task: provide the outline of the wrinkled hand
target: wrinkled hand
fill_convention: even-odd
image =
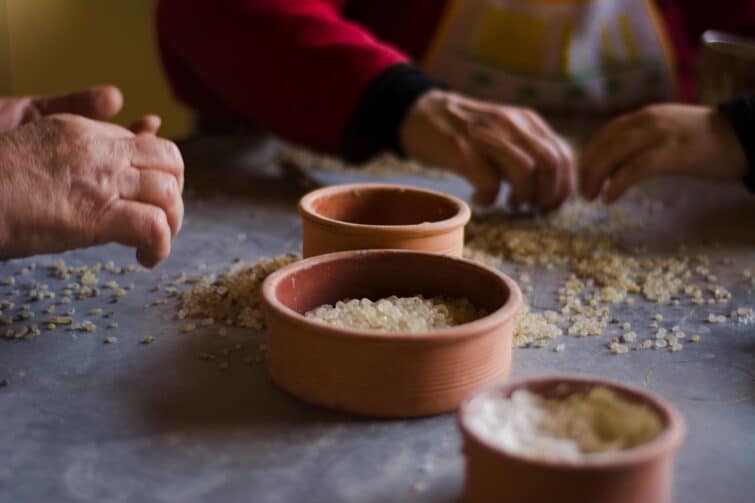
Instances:
[[[400,132],[401,141],[408,156],[421,162],[452,171],[466,178],[475,187],[474,200],[482,204],[490,204],[495,201],[502,181],[507,180],[511,186],[510,205],[514,207],[527,203],[543,210],[551,210],[561,205],[575,190],[575,178],[573,156],[567,144],[534,112],[529,109],[502,105],[475,100],[450,92],[433,90],[422,96],[408,113]]]
[[[123,96],[119,89],[113,86],[97,86],[73,93],[49,97],[0,97],[0,133],[7,131],[29,122],[34,121],[49,115],[66,113],[80,115],[97,120],[104,120],[112,118],[120,111],[123,105]],[[136,121],[130,128],[134,133],[156,133],[160,125],[159,117],[152,115],[148,115]]]
[[[154,266],[169,255],[172,237],[179,231],[183,216],[182,188],[183,184],[183,162],[178,148],[171,142],[146,133],[136,134],[122,127],[73,115],[62,114],[42,118],[0,134],[0,256],[7,258],[54,252],[112,242],[136,247],[138,261],[149,268]]]
[[[661,104],[648,106],[635,112],[621,116],[603,127],[592,136],[584,150],[581,162],[580,191],[585,198],[593,200],[603,191],[602,200],[607,203],[613,203],[631,186],[645,178],[661,174],[683,174],[697,176],[724,177],[743,177],[747,172],[747,163],[744,152],[733,130],[722,115],[715,110],[704,106],[673,104]]]

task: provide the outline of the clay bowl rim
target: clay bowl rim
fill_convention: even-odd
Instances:
[[[371,250],[349,250],[314,256],[293,263],[269,275],[263,283],[262,292],[263,301],[267,308],[284,317],[298,326],[322,335],[346,338],[358,337],[375,341],[390,341],[401,340],[409,342],[435,342],[450,341],[472,337],[491,330],[513,318],[521,306],[523,301],[521,290],[513,279],[494,269],[476,262],[452,256],[401,249],[373,249]],[[374,330],[341,328],[321,322],[313,321],[282,303],[275,294],[277,287],[285,277],[297,271],[325,263],[346,260],[360,260],[364,257],[380,255],[415,255],[434,260],[460,262],[477,268],[496,277],[508,289],[509,295],[505,302],[499,308],[477,320],[447,328],[422,332],[387,332]]]
[[[454,196],[438,191],[400,184],[378,183],[353,183],[329,186],[314,190],[304,195],[300,200],[298,206],[299,213],[302,218],[318,224],[337,229],[350,234],[370,234],[378,232],[401,236],[405,235],[418,236],[441,234],[466,225],[471,220],[471,211],[468,205],[462,200]],[[364,190],[410,192],[420,193],[440,199],[450,203],[456,208],[456,213],[449,218],[440,220],[415,224],[395,225],[360,224],[326,217],[314,210],[313,205],[316,200],[352,190]]]
[[[585,470],[620,469],[649,462],[667,453],[673,453],[680,447],[686,435],[686,425],[680,412],[670,403],[658,395],[638,387],[595,376],[572,374],[550,374],[500,382],[478,390],[462,402],[457,413],[457,426],[464,436],[489,450],[500,457],[507,458],[522,464],[548,469]],[[586,459],[573,461],[563,460],[538,459],[509,451],[490,442],[476,434],[466,423],[466,418],[470,416],[469,406],[474,399],[482,394],[490,392],[502,393],[508,396],[515,390],[550,383],[554,385],[564,382],[580,385],[585,384],[596,386],[603,386],[618,392],[623,395],[638,397],[640,401],[654,409],[664,421],[665,427],[662,433],[651,441],[633,448],[608,454],[587,456]]]

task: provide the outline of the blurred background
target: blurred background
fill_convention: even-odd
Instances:
[[[115,120],[125,125],[145,113],[157,113],[163,117],[162,135],[173,138],[186,137],[194,128],[194,118],[191,112],[173,98],[162,70],[157,47],[154,20],[154,10],[157,0],[104,1],[100,0],[0,0],[0,95],[56,94],[96,84],[114,84],[121,88],[125,97],[125,107]]]

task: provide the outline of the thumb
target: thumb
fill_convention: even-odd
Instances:
[[[123,105],[123,95],[117,87],[109,85],[105,85],[90,88],[70,94],[33,99],[33,105],[42,116],[54,114],[65,113],[81,115],[96,120],[103,120],[111,118],[119,112]]]
[[[161,126],[161,119],[158,115],[150,114],[142,117],[133,122],[128,128],[130,130],[136,135],[143,134],[148,134],[155,135]]]

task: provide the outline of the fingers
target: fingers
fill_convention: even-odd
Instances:
[[[566,160],[568,167],[566,171],[566,185],[565,190],[566,196],[564,200],[576,193],[577,187],[577,169],[573,151],[567,142],[558,136],[557,141],[562,152]]]
[[[602,197],[603,203],[610,204],[614,202],[629,188],[644,178],[659,174],[664,171],[664,166],[670,165],[669,159],[665,159],[664,149],[654,148],[642,152],[632,158],[622,165],[608,183],[608,184]]]
[[[539,132],[544,136],[551,140],[561,160],[564,167],[567,168],[571,176],[569,178],[573,181],[575,178],[575,170],[574,155],[572,150],[568,143],[557,133],[551,128],[545,120],[536,113],[529,111],[524,112]]]
[[[548,210],[560,207],[566,199],[575,192],[576,176],[573,156],[571,150],[563,139],[549,127],[547,123],[536,113],[526,109],[521,112],[529,122],[529,127],[540,141],[547,145],[549,152],[555,153],[555,162],[549,157],[544,158],[544,163],[538,171],[538,180],[546,179],[542,182],[538,182],[539,188],[544,186],[545,190],[540,200],[541,208]]]
[[[467,122],[470,137],[480,134],[478,144],[512,184],[512,206],[524,202],[532,202],[541,209],[548,210],[559,206],[573,193],[575,186],[574,162],[570,150],[557,134],[553,132],[541,118],[529,110],[463,101],[449,103],[447,110],[456,123]],[[533,170],[532,161],[536,164]]]
[[[497,134],[488,128],[474,127],[470,129],[470,137],[477,148],[499,168],[511,185],[511,194],[509,200],[510,205],[515,208],[521,204],[529,201],[533,198],[535,185],[534,181],[535,163],[534,159],[508,139],[501,134]]]
[[[565,179],[563,179],[560,155],[557,148],[540,133],[522,122],[516,118],[508,118],[510,126],[516,134],[518,139],[524,147],[536,161],[536,187],[534,201],[539,208],[547,210],[556,207],[562,200],[560,188]]]
[[[120,145],[126,145],[131,166],[120,171],[117,181],[120,198],[107,208],[105,215],[98,224],[97,238],[99,242],[113,241],[137,248],[137,258],[145,267],[153,267],[169,255],[171,248],[171,237],[178,233],[182,224],[184,209],[181,194],[183,183],[183,161],[177,147],[173,143],[150,134],[140,134],[120,139]]]
[[[477,153],[472,144],[465,138],[458,137],[455,139],[458,149],[461,154],[460,167],[461,174],[467,178],[474,188],[473,199],[475,203],[483,205],[489,205],[494,203],[498,195],[502,178],[501,173],[493,166]]]
[[[123,96],[119,89],[114,86],[105,85],[94,87],[81,91],[65,95],[41,98],[35,98],[32,103],[41,116],[63,113],[75,114],[98,120],[103,120],[111,118],[119,112],[123,104]]]
[[[406,149],[409,154],[425,162],[432,161],[437,165],[446,166],[466,177],[475,186],[475,201],[493,202],[498,192],[500,183],[504,177],[512,184],[511,202],[515,205],[521,202],[533,202],[542,209],[551,209],[558,206],[574,191],[575,179],[573,158],[566,144],[538,117],[528,110],[472,100],[456,94],[446,92],[436,96],[428,95],[422,100],[432,99],[437,102],[434,107],[424,107],[424,114],[434,117],[436,121],[407,121],[416,127],[414,134],[421,148]],[[405,125],[403,135],[410,139],[409,128]]]
[[[158,115],[150,114],[137,119],[127,128],[137,135],[142,134],[150,134],[155,135],[161,126],[161,119]]]
[[[125,169],[119,182],[122,197],[126,199],[154,205],[162,209],[165,213],[172,235],[176,235],[179,231],[182,223],[184,207],[181,195],[184,179],[184,169],[182,157],[175,144],[167,140],[156,137],[150,134],[141,134],[129,140],[132,142],[131,163],[135,169]],[[150,122],[149,118],[145,117],[145,122]]]
[[[138,261],[146,267],[153,267],[170,255],[171,245],[171,231],[165,212],[156,206],[134,201],[118,200],[113,203],[100,221],[97,236],[98,242],[117,242],[127,246],[136,247]]]
[[[628,159],[638,153],[651,147],[660,141],[658,135],[650,134],[644,129],[614,129],[613,136],[606,136],[604,132],[600,138],[590,140],[585,149],[581,169],[580,191],[585,198],[591,200],[596,198],[607,179]]]
[[[171,231],[171,235],[175,236],[180,230],[183,218],[184,208],[177,177],[162,171],[152,170],[140,170],[131,168],[122,171],[119,183],[120,195],[122,199],[144,203],[159,207],[166,215]]]
[[[602,127],[590,138],[589,143],[597,147],[615,141],[615,138],[623,131],[640,128],[647,123],[646,113],[642,110],[622,115],[612,120]],[[590,162],[594,159],[590,158],[595,153],[584,150],[582,153],[582,162],[586,161]]]
[[[457,152],[461,158],[456,160],[444,159],[445,163],[455,168],[453,169],[466,178],[473,185],[474,189],[472,198],[475,203],[487,206],[493,204],[497,198],[502,180],[502,172],[487,161],[484,156],[479,153],[474,136],[470,134],[470,129],[480,127],[473,118],[462,105],[458,98],[452,97],[443,103],[442,107],[450,126],[450,134],[448,140],[456,148],[451,150]]]
[[[12,98],[10,97],[0,97],[0,133],[8,131],[28,122],[35,120],[39,118],[39,114],[33,106],[31,98],[27,97]]]
[[[133,166],[139,169],[149,169],[163,171],[176,177],[179,183],[179,187],[182,191],[184,183],[184,166],[181,154],[177,146],[171,141],[146,134],[141,134],[129,139],[131,151],[131,162]]]

